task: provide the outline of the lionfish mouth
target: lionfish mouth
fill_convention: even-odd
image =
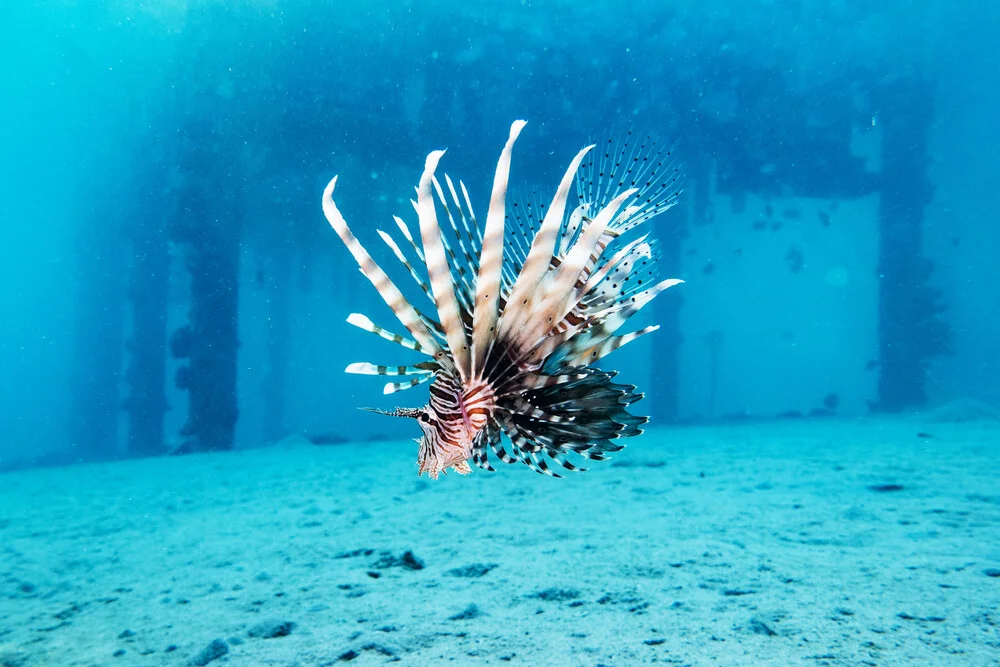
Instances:
[[[346,372],[404,378],[384,386],[386,395],[432,381],[427,408],[366,409],[375,413],[421,419],[423,432],[418,468],[434,477],[449,467],[463,474],[470,471],[467,459],[490,471],[489,451],[506,464],[520,462],[541,473],[559,477],[549,461],[571,471],[584,470],[569,459],[571,455],[599,461],[624,448],[619,439],[640,434],[647,418],[629,413],[628,407],[643,397],[632,386],[614,383],[615,373],[594,366],[602,357],[658,327],[618,333],[626,322],[661,292],[683,281],[655,279],[656,247],[645,235],[626,241],[627,233],[676,204],[680,174],[668,149],[650,136],[638,140],[629,133],[620,140],[585,147],[572,159],[547,209],[506,202],[512,148],[526,121],[514,121],[497,165],[485,223],[480,227],[465,185],[444,175],[444,186],[434,174],[444,151],[429,153],[413,204],[417,214],[420,244],[401,217],[394,217],[398,237],[379,230],[380,237],[435,307],[437,320],[416,309],[356,239],[333,199],[336,177],[325,187],[322,206],[327,219],[409,336],[388,332],[360,313],[350,315],[347,322],[428,357],[422,362],[402,367],[352,362]]]

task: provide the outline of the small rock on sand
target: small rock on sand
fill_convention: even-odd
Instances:
[[[282,637],[291,634],[296,626],[295,622],[270,619],[256,624],[247,632],[250,637],[264,639]]]
[[[496,563],[474,563],[462,567],[450,569],[445,573],[450,576],[464,578],[478,578],[485,575],[498,566]]]
[[[204,667],[213,661],[225,655],[230,651],[228,645],[223,639],[215,639],[198,654],[191,659],[189,664],[195,667]]]
[[[448,617],[448,620],[456,621],[459,620],[468,620],[475,619],[483,614],[476,604],[471,604],[462,611]]]

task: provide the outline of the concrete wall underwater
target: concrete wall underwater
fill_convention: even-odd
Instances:
[[[876,196],[844,201],[797,198],[769,199],[748,195],[739,210],[734,210],[730,196],[713,196],[714,221],[700,226],[689,221],[689,235],[684,245],[684,303],[681,310],[682,337],[679,418],[684,419],[748,416],[765,417],[794,412],[806,415],[818,409],[850,414],[861,414],[875,398],[876,370],[871,362],[877,357]]]

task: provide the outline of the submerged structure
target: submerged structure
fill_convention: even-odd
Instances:
[[[353,363],[346,370],[352,373],[406,377],[405,381],[387,384],[384,393],[393,393],[432,380],[429,403],[421,408],[401,408],[384,414],[417,419],[424,436],[419,440],[418,469],[434,478],[449,468],[463,474],[470,472],[468,460],[489,471],[488,450],[507,463],[521,462],[540,473],[556,476],[547,459],[571,471],[583,470],[567,458],[571,453],[596,461],[624,448],[616,439],[638,435],[646,418],[629,413],[628,406],[642,398],[633,386],[614,383],[615,374],[592,365],[617,348],[659,328],[654,325],[624,334],[616,333],[630,318],[662,291],[683,281],[672,279],[655,282],[655,248],[646,235],[625,243],[620,237],[674,205],[678,175],[668,151],[652,141],[637,143],[629,136],[619,145],[590,146],[580,151],[570,164],[542,220],[528,213],[516,216],[514,229],[505,227],[508,178],[513,145],[526,122],[515,121],[498,163],[484,231],[479,229],[465,185],[460,182],[461,198],[451,178],[445,177],[448,194],[434,175],[444,150],[428,155],[414,204],[419,220],[420,247],[402,218],[395,219],[409,252],[426,266],[426,281],[393,237],[380,230],[379,235],[437,309],[437,321],[416,309],[355,238],[332,198],[337,178],[324,189],[323,208],[328,220],[411,338],[388,332],[357,313],[347,321],[430,358],[408,367]],[[580,202],[574,209],[567,204],[575,181]],[[447,218],[447,226],[438,223],[436,197]],[[504,449],[502,434],[509,438],[513,451]]]
[[[365,432],[364,424],[316,398],[319,386],[341,392],[340,363],[319,364],[330,319],[373,308],[338,264],[320,257],[315,211],[298,208],[330,160],[371,177],[350,185],[381,220],[399,203],[370,191],[411,176],[397,158],[442,137],[469,142],[530,108],[541,140],[555,146],[596,129],[638,123],[669,136],[684,159],[686,195],[667,223],[653,228],[661,273],[691,279],[692,286],[648,308],[660,331],[628,351],[614,366],[649,389],[645,409],[655,423],[911,410],[948,397],[939,357],[955,348],[967,360],[981,330],[966,321],[975,313],[955,268],[971,266],[959,248],[966,232],[943,230],[961,217],[945,182],[935,182],[933,147],[954,108],[939,104],[940,71],[920,56],[901,69],[878,57],[885,44],[831,39],[818,65],[799,32],[765,20],[771,34],[749,35],[726,14],[703,20],[700,8],[656,7],[651,22],[665,32],[642,30],[616,36],[623,48],[605,48],[600,8],[588,7],[580,36],[540,9],[512,11],[509,23],[482,34],[475,11],[452,13],[428,50],[422,23],[437,10],[368,16],[374,27],[334,41],[312,26],[341,18],[332,8],[284,12],[280,22],[252,9],[211,3],[184,9],[184,20],[149,57],[162,58],[137,105],[106,121],[116,141],[95,141],[75,180],[90,173],[76,209],[84,224],[75,250],[73,346],[58,365],[47,352],[38,359],[71,370],[66,386],[70,439],[82,459],[224,449],[240,443],[275,442],[292,433],[325,433],[333,425],[372,436],[397,437],[399,431]],[[461,233],[454,238],[438,202],[450,263],[460,318],[475,317],[462,281],[475,285],[480,240],[467,241],[459,216],[463,210],[442,179],[441,186]],[[510,281],[545,213],[507,202],[513,252],[504,256],[502,271]],[[520,165],[518,176],[527,188],[554,180],[542,160]],[[510,68],[497,68],[485,57],[508,43],[523,44]],[[371,55],[414,66],[370,75]],[[866,11],[841,7],[840,26],[853,28]],[[15,422],[56,424],[45,407]],[[124,78],[104,102],[129,99]],[[499,100],[482,94],[488,89],[518,91]],[[82,117],[102,117],[100,97]],[[346,63],[335,69],[315,68],[317,60]],[[566,85],[576,79],[599,83],[592,89]],[[413,267],[424,260],[403,241]],[[112,175],[92,165],[122,165]],[[390,28],[402,39],[383,41]],[[996,377],[987,364],[979,378]],[[131,72],[151,64],[137,59]]]

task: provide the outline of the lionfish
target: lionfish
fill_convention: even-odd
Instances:
[[[488,450],[505,463],[521,462],[540,473],[559,477],[547,459],[572,472],[585,470],[568,459],[570,454],[601,461],[624,447],[617,439],[638,435],[647,418],[629,413],[628,407],[643,397],[633,386],[613,383],[616,373],[593,365],[607,354],[659,327],[651,326],[618,335],[619,328],[662,291],[683,281],[674,279],[654,283],[655,247],[646,235],[626,243],[619,237],[675,204],[679,174],[666,147],[632,141],[630,132],[623,142],[583,148],[571,162],[548,208],[514,205],[508,220],[507,194],[512,148],[526,121],[514,121],[497,165],[484,229],[479,228],[466,187],[446,176],[444,187],[435,174],[443,149],[428,154],[413,203],[419,225],[420,245],[402,218],[393,216],[403,243],[379,229],[380,237],[436,308],[437,318],[416,308],[356,239],[334,201],[335,176],[322,193],[324,215],[410,337],[388,332],[361,314],[350,314],[347,322],[428,357],[418,364],[397,366],[351,363],[347,373],[405,377],[384,387],[385,395],[431,381],[429,403],[423,407],[372,412],[416,419],[423,433],[417,441],[419,473],[435,478],[450,468],[463,475],[471,472],[468,460],[491,472]],[[568,201],[575,182],[579,204],[571,209]],[[427,279],[415,268],[424,264]],[[438,219],[439,205],[447,224]]]

